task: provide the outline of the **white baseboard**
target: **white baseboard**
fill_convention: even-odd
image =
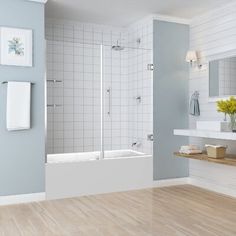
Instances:
[[[218,193],[226,195],[232,197],[236,198],[236,190],[214,184],[215,183],[211,183],[192,178],[189,178],[189,184],[193,185],[194,186],[202,188],[208,190]]]
[[[45,200],[45,194],[44,192],[42,193],[38,193],[26,194],[16,195],[4,196],[0,196],[0,206],[5,205],[10,205],[14,204],[27,203],[32,202],[41,201]]]
[[[204,181],[203,181],[189,177],[185,177],[187,178],[179,178],[163,180],[155,181],[153,183],[153,187],[164,187],[181,185],[188,184],[205,189],[211,191],[222,194],[232,197],[236,198],[236,190],[221,186],[211,183]]]
[[[189,177],[184,177],[186,178],[179,178],[169,179],[163,180],[153,181],[153,187],[165,187],[179,185],[189,184]]]
[[[164,187],[181,185],[188,184],[208,190],[212,191],[232,197],[236,198],[236,190],[227,188],[207,182],[188,177],[184,177],[186,178],[181,178],[169,179],[165,180],[153,181],[152,187]],[[47,195],[43,192],[44,193],[23,194],[19,195],[1,196],[0,197],[0,206],[16,204],[34,202],[39,201],[43,201],[46,199],[45,195]]]

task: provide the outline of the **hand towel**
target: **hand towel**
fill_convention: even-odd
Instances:
[[[12,131],[19,130],[23,130],[30,129],[30,117],[31,95],[31,83],[27,82],[8,82],[7,95],[7,130]]]
[[[199,102],[198,97],[199,99],[199,94],[196,90],[192,96],[191,95],[190,106],[190,115],[196,116],[200,116],[200,109]]]

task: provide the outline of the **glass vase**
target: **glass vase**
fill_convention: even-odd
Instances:
[[[234,132],[236,132],[236,114],[231,114],[229,115],[230,119],[230,123],[229,123],[231,131]]]

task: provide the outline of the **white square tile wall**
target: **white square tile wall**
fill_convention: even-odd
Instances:
[[[129,120],[128,125],[128,135],[129,145],[136,142],[140,145],[132,148],[135,150],[141,151],[145,153],[152,153],[152,142],[147,140],[147,134],[153,134],[153,72],[147,69],[147,65],[153,63],[153,17],[149,17],[146,19],[141,21],[134,24],[129,27],[127,35],[128,35],[128,45],[130,49],[128,51],[128,106],[129,111],[128,116]],[[141,102],[135,98],[141,97]]]
[[[148,20],[128,28],[114,28],[101,25],[85,24],[74,22],[46,19],[46,26],[47,52],[47,80],[55,79],[63,81],[60,83],[48,83],[48,104],[54,104],[61,105],[55,108],[48,107],[48,153],[62,153],[75,152],[100,151],[101,124],[100,113],[101,112],[100,105],[100,44],[104,44],[104,83],[105,89],[104,93],[105,99],[104,136],[105,150],[131,149],[133,141],[142,144],[138,147],[134,147],[135,150],[142,151],[146,153],[152,153],[152,142],[147,141],[147,135],[152,133],[152,72],[147,70],[147,64],[152,63],[152,21]],[[117,51],[111,50],[111,46],[116,44],[118,39],[125,48],[123,51]],[[138,95],[142,97],[142,102],[138,105],[135,98]],[[139,49],[128,49],[128,45]],[[109,94],[106,89],[110,89],[110,104],[109,101]],[[137,38],[141,40],[137,44]]]

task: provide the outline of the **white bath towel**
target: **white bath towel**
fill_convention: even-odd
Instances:
[[[30,117],[31,95],[31,84],[28,82],[8,82],[7,97],[7,129],[10,131],[21,130],[30,129]]]

